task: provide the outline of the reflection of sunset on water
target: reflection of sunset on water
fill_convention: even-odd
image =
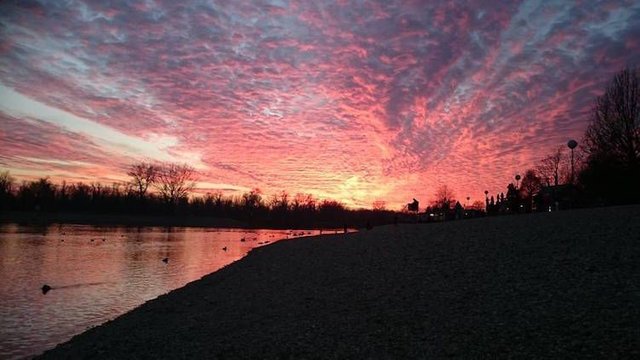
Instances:
[[[67,225],[36,228],[5,224],[0,230],[0,297],[0,358],[30,355],[54,346],[91,327],[112,319],[145,302],[213,272],[245,256],[251,249],[285,239],[319,234],[317,230],[302,231],[177,228],[116,228]],[[44,283],[52,288],[44,293],[40,290]]]

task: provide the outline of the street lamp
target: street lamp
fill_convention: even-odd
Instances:
[[[574,149],[577,147],[578,143],[574,140],[572,139],[568,141],[567,145],[571,150],[571,183],[575,182],[574,181]]]
[[[515,175],[516,184],[516,188],[520,187],[519,186],[519,181],[521,178],[522,177],[518,174]]]

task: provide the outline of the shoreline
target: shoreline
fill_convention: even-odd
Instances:
[[[493,217],[445,223],[388,225],[357,233],[318,236],[280,241],[251,251],[246,257],[220,270],[159,297],[107,323],[91,329],[42,354],[40,358],[132,358],[255,358],[436,357],[631,357],[640,355],[640,294],[637,284],[640,274],[640,205],[502,217]]]

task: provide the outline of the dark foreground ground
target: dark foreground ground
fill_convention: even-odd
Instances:
[[[353,234],[315,237],[280,242],[255,250],[245,259],[146,304],[116,320],[90,330],[44,354],[44,358],[447,358],[640,358],[640,206],[634,206],[491,218],[435,224],[388,226]]]

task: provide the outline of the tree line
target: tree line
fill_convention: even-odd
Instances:
[[[8,171],[0,172],[0,211],[47,213],[61,212],[91,214],[165,215],[178,216],[198,216],[236,219],[250,226],[281,227],[329,227],[338,228],[385,224],[397,220],[397,213],[384,209],[384,204],[378,201],[372,210],[363,209],[355,210],[347,208],[343,203],[331,199],[319,200],[311,194],[298,193],[292,196],[284,190],[266,197],[258,187],[236,196],[226,196],[220,191],[209,192],[202,196],[189,196],[194,189],[198,171],[186,164],[166,163],[153,163],[141,161],[130,165],[127,170],[130,181],[122,183],[114,183],[108,186],[98,183],[85,184],[81,182],[54,184],[48,177],[18,184]]]

